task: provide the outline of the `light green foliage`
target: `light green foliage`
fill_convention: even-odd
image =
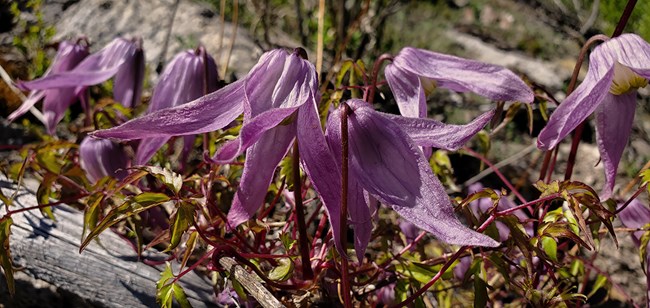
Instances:
[[[184,291],[180,285],[176,282],[169,263],[167,263],[165,270],[161,273],[161,277],[157,284],[156,300],[159,305],[164,308],[173,308],[173,299],[183,308],[192,307]]]
[[[45,46],[53,37],[55,33],[55,27],[46,25],[43,20],[43,15],[41,11],[42,4],[42,0],[30,0],[25,2],[25,7],[32,12],[35,18],[35,22],[29,22],[21,18],[21,13],[17,1],[13,1],[11,5],[11,11],[17,21],[17,28],[22,31],[22,35],[17,35],[13,37],[13,44],[17,47],[31,60],[29,63],[29,74],[30,78],[37,77],[43,75],[48,67],[50,61],[45,50]]]

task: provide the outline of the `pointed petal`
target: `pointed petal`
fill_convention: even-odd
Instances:
[[[196,134],[218,130],[232,122],[243,110],[243,81],[240,80],[221,89],[184,105],[158,111],[130,121],[110,129],[97,131],[92,135],[102,138],[113,138],[126,140],[139,139],[150,137],[159,137]]]
[[[356,175],[349,175],[348,204],[348,212],[351,225],[354,231],[354,244],[355,250],[359,263],[362,263],[364,259],[364,255],[372,234],[372,230],[373,226],[370,212],[368,206],[364,197],[364,193],[363,189],[356,180]]]
[[[608,93],[603,100],[596,111],[597,142],[605,170],[606,183],[600,196],[602,200],[608,199],[611,195],[615,182],[617,170],[623,151],[629,139],[633,122],[636,104],[636,90],[622,95],[613,95]]]
[[[650,80],[650,45],[642,38],[636,34],[628,33],[609,40],[598,46],[594,51],[601,49],[603,53],[607,53],[614,59],[625,66],[627,66],[638,74]]]
[[[135,55],[137,47],[134,43],[121,38],[117,38],[101,50],[87,57],[71,70],[63,72],[53,72],[42,78],[28,82],[20,83],[21,87],[28,89],[43,89],[69,87],[88,86],[98,84],[107,80],[116,74],[125,63],[129,63],[129,59]]]
[[[414,143],[420,146],[429,146],[454,151],[460,148],[476,134],[491,120],[494,115],[494,109],[481,115],[466,125],[456,125],[446,124],[432,119],[424,118],[412,118],[404,117],[383,113],[377,113],[396,123],[408,136],[412,138]]]
[[[543,150],[548,150],[553,148],[593,112],[608,94],[613,76],[613,65],[606,70],[595,61],[594,52],[592,54],[589,71],[583,82],[577,87],[575,91],[564,100],[552,114],[547,124],[538,136],[537,147]]]
[[[231,209],[228,213],[228,221],[231,227],[235,227],[240,224],[248,220],[259,208],[263,203],[276,168],[281,159],[285,156],[291,143],[295,136],[295,125],[290,125],[286,126],[279,126],[264,133],[264,136],[254,145],[248,149],[244,168],[239,187],[234,198]]]
[[[154,155],[171,137],[154,137],[152,138],[147,138],[140,141],[137,151],[134,163],[137,165],[143,165],[147,164]]]
[[[456,245],[498,246],[497,242],[462,225],[455,215],[448,196],[439,180],[435,177],[422,153],[409,137],[393,122],[379,115],[364,102],[352,100],[351,106],[353,113],[350,117],[350,132],[351,167],[358,174],[359,182],[368,192],[377,196],[384,203],[391,205],[400,216],[432,234],[442,241]]]
[[[510,101],[532,102],[534,98],[533,92],[521,79],[508,69],[494,65],[414,48],[408,47],[401,50],[399,54],[394,58],[394,64],[418,76],[424,77],[435,80],[438,86],[460,92],[465,92],[469,91],[493,100]]]
[[[230,162],[250,146],[256,142],[264,132],[278,125],[303,105],[311,102],[315,99],[313,93],[317,92],[317,81],[313,65],[294,54],[284,57],[277,57],[269,63],[269,67],[275,66],[274,61],[285,60],[279,78],[275,80],[268,80],[269,76],[278,78],[276,73],[272,72],[267,76],[257,76],[259,70],[247,78],[245,84],[247,103],[251,111],[250,115],[252,118],[245,122],[237,139],[230,142],[219,150],[211,160],[220,163]],[[268,92],[268,84],[275,84],[272,92]]]
[[[342,190],[340,162],[341,157],[340,142],[340,115],[337,109],[331,113],[327,126],[328,133],[327,138],[323,134],[317,110],[315,104],[307,104],[301,108],[298,114],[298,122],[301,128],[297,130],[297,136],[301,158],[303,162],[304,169],[326,208],[336,248],[341,255],[346,255],[345,248],[341,246],[340,224],[341,188]],[[330,147],[338,144],[338,148],[331,151]]]
[[[31,92],[27,98],[19,108],[13,112],[8,116],[8,120],[11,122],[13,121],[27,112],[39,101],[45,96],[45,91],[40,90],[36,90]]]
[[[427,114],[427,109],[425,93],[420,80],[415,74],[408,72],[393,64],[389,64],[385,69],[385,77],[398,105],[400,112],[400,114],[406,117],[415,117],[426,118]]]

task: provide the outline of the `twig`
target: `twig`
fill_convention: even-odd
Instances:
[[[535,142],[527,147],[523,150],[495,164],[494,163],[494,168],[499,169],[512,163],[516,161],[529,154],[536,148]],[[488,168],[479,173],[473,177],[464,182],[462,186],[466,186],[479,181],[483,178],[493,173],[495,171],[490,168]]]
[[[316,67],[317,75],[319,79],[322,71],[323,58],[324,40],[324,24],[325,4],[325,0],[320,0],[319,2],[318,21],[318,25],[316,59]]]
[[[21,100],[24,103],[27,98],[20,90],[15,87],[11,78],[1,65],[0,66],[0,76],[7,85]],[[33,106],[28,110],[37,118],[37,119],[43,123],[45,123],[45,119],[43,114],[37,109]]]
[[[231,40],[226,56],[226,60],[225,60],[223,72],[221,76],[225,79],[227,72],[229,64],[230,59],[236,38],[237,34],[238,24],[238,0],[234,0],[233,6],[232,27],[232,33]]]
[[[259,282],[262,279],[254,273],[250,273],[245,270],[243,266],[239,264],[233,259],[229,257],[221,257],[219,260],[219,264],[224,268],[232,275],[231,277],[235,279],[258,301],[261,306],[270,308],[281,307],[286,307],[277,299]]]

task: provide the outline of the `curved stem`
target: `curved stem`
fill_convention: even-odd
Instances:
[[[311,267],[308,239],[307,236],[307,229],[305,219],[304,207],[302,197],[302,190],[299,165],[299,154],[298,143],[295,141],[293,151],[292,167],[294,184],[294,199],[297,225],[298,225],[300,252],[302,264],[303,280],[309,280],[315,278]]]
[[[373,68],[371,79],[372,83],[368,91],[364,93],[368,95],[363,99],[372,105],[375,96],[377,85],[377,79],[382,62],[390,60],[391,62],[393,59],[392,55],[388,54],[382,54],[375,62]]]

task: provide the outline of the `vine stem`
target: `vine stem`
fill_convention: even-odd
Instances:
[[[430,281],[404,301],[393,307],[396,308],[404,307],[410,304],[423,294],[434,284],[439,280],[446,271],[458,258],[462,256],[465,251],[472,246],[462,246],[457,252],[452,255],[448,261],[444,263],[442,267]],[[547,201],[559,197],[560,193],[556,193],[543,198],[542,198],[499,212],[494,212],[488,218],[475,232],[482,232],[498,217],[507,215],[515,211],[525,207],[528,207],[534,204]]]
[[[311,266],[308,240],[307,235],[307,229],[305,221],[304,205],[302,199],[302,192],[300,175],[299,162],[300,157],[298,143],[294,143],[293,153],[292,168],[294,184],[294,199],[296,215],[296,219],[298,227],[299,237],[299,247],[301,256],[303,280],[310,280],[314,278],[314,274]]]
[[[382,54],[375,62],[373,66],[372,77],[371,75],[372,83],[368,90],[363,94],[368,96],[364,97],[365,102],[366,101],[371,105],[372,105],[378,84],[377,85],[377,80],[379,72],[381,65],[384,61],[392,61],[393,59],[392,55],[388,54]]]
[[[502,181],[522,203],[526,203],[527,201],[518,191],[506,177],[486,158],[482,155],[466,147],[462,148],[470,154],[470,155],[475,157],[479,159],[491,168],[494,172]]]
[[[348,181],[348,164],[349,150],[348,127],[348,117],[351,110],[347,103],[343,103],[341,106],[341,134],[342,156],[342,177],[341,179],[342,187],[340,217],[340,244],[343,251],[345,248],[345,242],[347,238],[347,217]],[[350,287],[348,273],[348,262],[347,255],[343,254],[341,256],[341,282],[344,304],[346,308],[352,307],[352,304],[350,294]]]

